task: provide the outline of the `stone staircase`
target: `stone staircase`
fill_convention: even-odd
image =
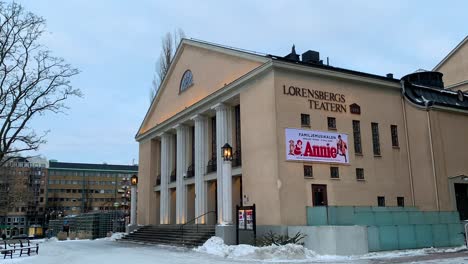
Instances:
[[[179,246],[188,247],[196,247],[201,245],[211,237],[215,235],[215,226],[213,225],[189,225],[185,225],[182,230],[180,225],[151,225],[142,227],[135,231],[123,237],[120,241],[123,242],[128,242],[150,244],[158,244]]]

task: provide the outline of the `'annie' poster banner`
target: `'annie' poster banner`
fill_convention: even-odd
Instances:
[[[286,149],[286,160],[300,161],[323,162],[336,163],[349,164],[348,145],[348,138],[347,134],[327,132],[307,130],[293,129],[289,128],[285,129]]]

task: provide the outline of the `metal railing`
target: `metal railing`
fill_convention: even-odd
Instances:
[[[465,231],[465,241],[467,247],[468,245],[468,223],[466,223],[464,227]]]
[[[232,161],[232,167],[238,167],[242,166],[242,159],[241,150],[236,150],[238,151],[234,152]]]
[[[207,173],[216,172],[217,170],[217,162],[216,157],[214,157],[210,160],[209,161],[207,167]]]
[[[186,178],[190,178],[194,177],[194,164],[193,164],[189,166],[186,173]]]
[[[176,170],[173,170],[170,176],[170,182],[175,182],[177,178],[177,176],[176,178],[177,174]]]
[[[158,175],[156,179],[156,186],[162,185],[161,184],[161,175]]]
[[[196,217],[191,220],[180,226],[179,231],[181,235],[181,242],[183,243],[185,242],[184,237],[184,227],[189,224],[196,221],[198,219],[202,217],[211,213],[214,213],[215,215],[216,220],[217,218],[217,212],[215,211],[209,211],[201,215]],[[198,228],[199,224],[198,221],[196,224],[196,231],[198,234],[199,230]]]

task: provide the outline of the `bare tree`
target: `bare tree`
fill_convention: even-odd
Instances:
[[[153,77],[152,87],[150,91],[150,100],[152,100],[156,94],[162,82],[168,71],[176,50],[181,40],[185,37],[185,33],[180,28],[172,33],[168,32],[166,34],[162,39],[162,48],[161,53],[156,64],[155,76]]]
[[[45,29],[45,19],[24,10],[21,5],[14,3],[7,4],[0,1],[0,166],[4,164],[9,160],[15,158],[28,151],[37,150],[41,144],[45,143],[46,131],[39,136],[29,125],[33,117],[43,115],[50,112],[55,113],[63,112],[67,108],[64,103],[70,96],[81,96],[80,90],[71,87],[70,78],[80,72],[68,64],[61,58],[53,56],[49,50],[38,42]]]

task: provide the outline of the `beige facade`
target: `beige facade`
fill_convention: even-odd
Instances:
[[[257,225],[306,225],[306,206],[315,206],[313,186],[326,185],[326,205],[345,206],[377,206],[382,197],[386,206],[415,206],[423,210],[457,210],[454,181],[464,185],[463,176],[468,174],[468,162],[465,148],[468,131],[468,109],[439,105],[435,101],[422,106],[419,101],[406,94],[419,92],[392,78],[373,75],[325,66],[318,62],[312,63],[250,53],[207,43],[183,39],[171,68],[146,116],[136,137],[140,144],[138,215],[138,224],[181,224],[210,211],[218,211],[218,220],[208,216],[201,223],[224,223],[226,219],[219,216],[221,210],[229,208],[234,211],[235,205],[257,205]],[[348,135],[349,164],[294,161],[287,160],[285,128],[294,128],[312,131],[334,132]],[[222,166],[220,148],[226,142],[232,145],[240,160],[233,162],[232,177],[232,205],[227,207],[218,181],[226,179]],[[175,141],[180,134],[175,130],[181,125],[192,127],[195,140],[184,148],[166,142]],[[325,103],[328,107],[316,107],[305,94],[310,90],[342,95],[344,100],[337,104],[327,97],[315,100],[318,105]],[[180,148],[190,152],[195,161],[189,161],[184,171],[175,173],[176,177],[170,178],[181,159],[177,153]],[[193,84],[181,92],[181,80],[188,69],[193,73]],[[360,153],[355,153],[356,123],[359,123]],[[310,125],[301,124],[301,113],[310,116]],[[290,86],[299,88],[299,94],[292,95],[285,92]],[[202,130],[194,117],[203,117],[206,127]],[[337,167],[339,177],[331,177],[331,167]],[[312,175],[304,175],[305,166],[312,166]],[[182,190],[185,204],[176,202]],[[351,104],[360,107],[360,111],[351,113]],[[335,121],[336,127],[329,127],[329,118]],[[456,92],[447,92],[452,98],[457,98]],[[189,165],[195,165],[194,175]],[[379,153],[374,152],[378,141]],[[211,164],[218,164],[213,172]],[[198,203],[205,205],[198,210]],[[358,170],[364,174],[357,177]]]
[[[467,36],[434,68],[434,71],[438,71],[444,73],[444,81],[447,88],[454,90],[468,91],[468,36]]]

